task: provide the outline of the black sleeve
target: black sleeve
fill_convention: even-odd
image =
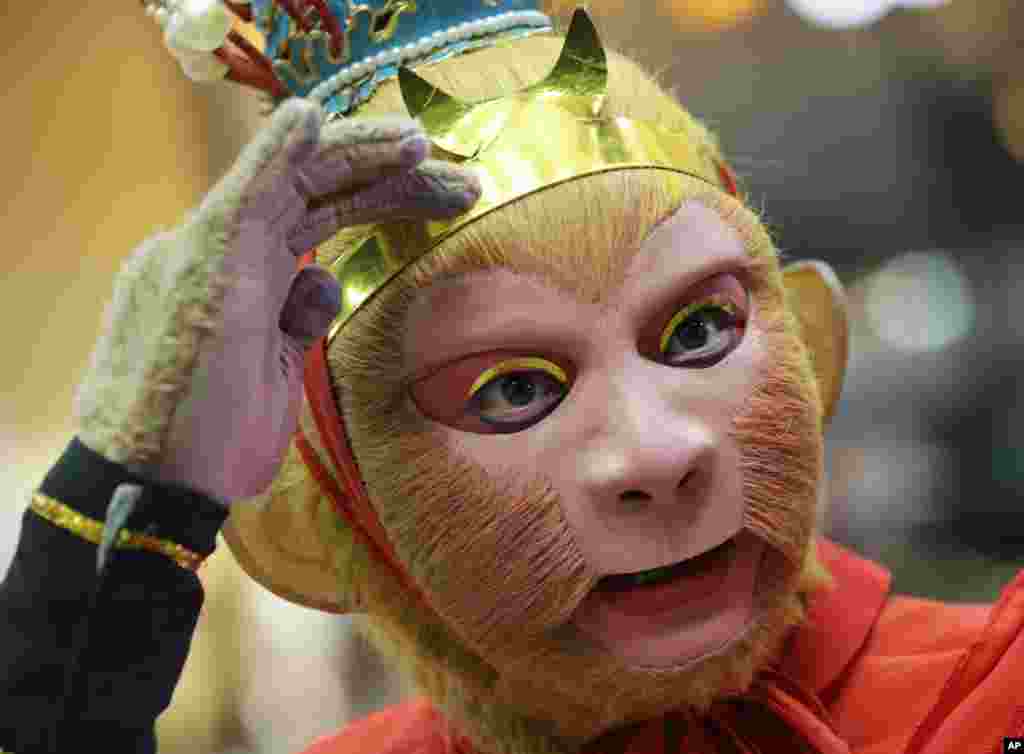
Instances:
[[[51,732],[64,704],[65,676],[76,642],[84,642],[78,665],[75,696],[67,703],[66,721],[59,730],[59,752],[93,749],[111,753],[155,753],[154,722],[168,705],[186,658],[204,596],[197,575],[157,552],[114,549],[100,583],[96,575],[96,546],[26,510],[17,550],[0,590],[0,751],[29,754],[52,751]],[[43,482],[39,491],[96,520],[103,521],[115,487],[128,481],[141,484],[145,492],[125,528],[173,541],[206,556],[214,550],[216,534],[226,518],[226,508],[187,488],[148,482],[96,453],[74,438]]]

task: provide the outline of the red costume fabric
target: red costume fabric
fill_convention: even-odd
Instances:
[[[586,747],[585,754],[705,754],[809,751],[824,754],[999,754],[1004,736],[1024,736],[1024,571],[1017,575],[994,605],[952,604],[889,594],[891,575],[883,567],[823,538],[818,541],[819,555],[834,577],[835,588],[818,593],[810,602],[808,620],[792,635],[778,667],[763,674],[745,697],[716,704],[707,716],[696,721],[675,713],[603,736]],[[487,754],[474,749],[426,699],[418,698],[374,714],[314,743],[303,754]]]

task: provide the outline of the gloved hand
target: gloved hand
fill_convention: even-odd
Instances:
[[[479,198],[479,183],[471,173],[444,162],[425,160],[430,143],[415,120],[400,117],[342,120],[322,127],[323,110],[303,99],[284,102],[232,168],[182,226],[143,242],[119,271],[89,368],[76,393],[74,409],[81,441],[93,450],[149,478],[191,487],[225,504],[263,492],[275,476],[296,426],[301,400],[305,349],[322,336],[340,308],[339,287],[326,271],[312,265],[296,273],[296,258],[346,226],[403,218],[447,218],[465,211]]]

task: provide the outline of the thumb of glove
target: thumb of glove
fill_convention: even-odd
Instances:
[[[283,333],[291,338],[305,350],[325,334],[330,325],[341,309],[341,291],[337,282],[326,270],[313,266],[308,266],[299,271],[293,280],[280,316],[279,324]]]

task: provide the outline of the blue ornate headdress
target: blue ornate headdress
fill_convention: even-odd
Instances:
[[[308,97],[322,104],[329,114],[348,115],[369,98],[381,83],[397,76],[399,67],[431,63],[496,41],[551,30],[551,20],[539,11],[535,0],[273,0],[150,0],[146,10],[165,28],[165,41],[191,79],[204,81],[226,78],[261,89],[277,100],[292,96]],[[258,34],[243,34],[239,22],[249,22]],[[263,51],[251,40],[254,36],[263,37]]]

